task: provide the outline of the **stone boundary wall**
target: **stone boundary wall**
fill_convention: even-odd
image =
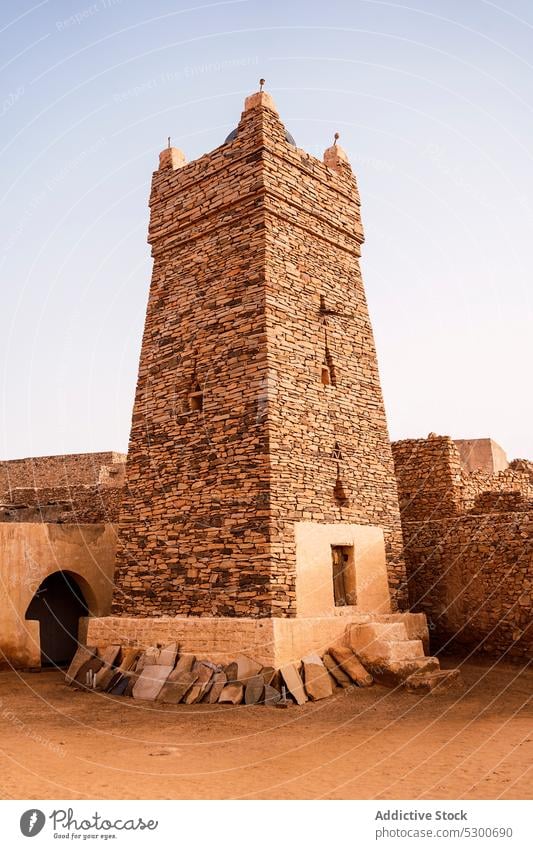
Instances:
[[[416,521],[427,518],[438,518],[459,514],[462,508],[461,495],[461,469],[459,453],[451,437],[430,435],[427,439],[410,439],[392,443],[392,452],[396,476],[402,521]]]
[[[509,469],[495,474],[489,474],[484,472],[462,473],[462,505],[464,511],[476,509],[484,503],[485,508],[484,512],[490,512],[489,505],[492,504],[494,510],[502,510],[502,504],[510,504],[514,502],[519,510],[521,504],[523,510],[529,501],[533,501],[533,482],[527,472]],[[514,499],[510,500],[504,497],[510,494],[515,495]],[[486,498],[490,493],[491,499]]]
[[[29,458],[14,460],[0,461],[0,496],[10,493],[12,489],[27,488],[46,488],[83,485],[93,485],[99,482],[101,477],[115,479],[115,475],[110,473],[109,468],[104,470],[104,467],[118,467],[126,462],[126,456],[116,452],[94,453],[63,455]]]
[[[40,489],[22,488],[11,490],[9,502],[5,498],[0,505],[0,522],[40,522],[86,524],[118,522],[121,501],[123,496],[123,486],[112,487],[106,484],[99,485],[45,488]]]
[[[448,649],[464,649],[522,657],[528,656],[533,648],[532,616],[533,594],[532,532],[533,500],[531,464],[526,461],[513,461],[507,470],[493,474],[482,472],[468,472],[461,468],[458,449],[450,438],[430,435],[427,439],[401,441],[392,445],[399,491],[410,604],[412,609],[425,612],[430,620],[430,632],[435,645]]]
[[[533,624],[531,613],[533,602],[533,511],[468,516],[404,523],[405,556],[409,578],[409,594],[412,607],[428,616],[432,646],[450,650],[465,649],[518,657],[530,657],[533,651]]]

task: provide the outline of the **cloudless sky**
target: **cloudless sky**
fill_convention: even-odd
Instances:
[[[375,334],[391,439],[426,436],[429,431],[465,438],[492,436],[511,457],[533,457],[531,381],[533,214],[533,4],[528,0],[412,0],[408,3],[379,0],[234,0],[206,3],[189,0],[43,0],[4,0],[0,7],[1,232],[0,253],[0,458],[126,449],[151,267],[147,237],[149,181],[168,134],[191,160],[219,145],[239,120],[244,97],[256,89],[261,75],[297,145],[320,157],[338,130],[360,184],[366,240],[363,251],[363,272]]]

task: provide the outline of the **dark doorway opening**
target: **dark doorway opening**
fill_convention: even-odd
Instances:
[[[29,620],[38,620],[40,625],[41,666],[64,666],[70,663],[78,646],[78,632],[79,618],[88,615],[87,603],[75,577],[67,572],[58,571],[47,577],[40,585],[28,607],[25,618]]]

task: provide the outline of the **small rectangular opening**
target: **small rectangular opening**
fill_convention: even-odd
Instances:
[[[194,392],[189,395],[189,407],[190,411],[203,411],[203,392]]]
[[[343,545],[333,545],[332,551],[334,602],[335,606],[351,606],[356,605],[356,585],[355,574],[354,551],[353,546]]]
[[[331,385],[331,375],[329,367],[326,365],[321,366],[321,381],[323,385]]]

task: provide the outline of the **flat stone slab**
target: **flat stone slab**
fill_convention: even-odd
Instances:
[[[238,681],[238,664],[235,662],[230,662],[225,668],[225,672],[228,682],[234,681]]]
[[[261,703],[265,687],[264,679],[262,675],[256,675],[250,678],[249,678],[246,684],[244,700],[247,705],[253,705]]]
[[[373,677],[364,667],[350,648],[342,646],[335,646],[330,648],[329,653],[339,664],[345,673],[359,686],[365,687],[373,685]]]
[[[344,671],[340,665],[332,658],[330,654],[326,653],[323,658],[323,662],[329,673],[338,685],[344,688],[352,687],[352,680]]]
[[[203,702],[211,704],[217,703],[224,687],[227,683],[227,678],[225,672],[219,671],[214,673],[211,686],[207,693],[203,696]]]
[[[265,685],[272,685],[277,673],[274,667],[262,667],[259,673],[263,678]]]
[[[157,698],[170,673],[172,670],[172,666],[165,666],[158,664],[154,664],[145,666],[133,688],[132,694],[134,699],[153,701]]]
[[[273,706],[280,702],[281,698],[281,693],[275,688],[268,684],[265,684],[263,702],[267,706]]]
[[[87,672],[97,673],[104,665],[103,660],[99,657],[92,657],[81,665],[77,673],[74,682],[73,681],[74,686],[85,688],[89,686],[87,682]]]
[[[414,694],[418,694],[422,695],[431,694],[439,695],[447,693],[456,693],[461,692],[464,688],[464,684],[459,668],[425,672],[424,671],[415,673],[405,680],[404,685],[405,690]]]
[[[295,665],[292,664],[288,664],[280,668],[280,672],[288,690],[298,705],[302,705],[308,700],[302,679]]]
[[[183,703],[188,704],[194,704],[200,702],[207,691],[211,680],[213,676],[213,668],[202,662],[198,662],[193,665],[192,673],[197,675],[196,681],[183,699]]]
[[[257,675],[263,666],[244,654],[236,656],[237,670],[237,680],[241,682],[246,683],[251,678]]]
[[[329,674],[325,666],[318,656],[313,656],[310,661],[307,657],[303,659],[303,673],[306,692],[310,699],[314,701],[330,697],[333,693],[333,690]]]
[[[197,680],[197,673],[192,671],[183,671],[171,681],[167,681],[162,688],[156,700],[166,703],[179,704]]]
[[[157,660],[157,665],[169,665],[173,667],[175,666],[177,656],[178,652],[178,646],[176,642],[173,642],[162,648],[159,653]]]
[[[71,684],[75,681],[76,676],[82,665],[92,658],[97,656],[97,651],[96,647],[82,646],[80,645],[77,649],[65,676],[65,680],[67,684]]]
[[[244,691],[244,687],[242,683],[233,681],[226,684],[223,688],[219,697],[219,703],[227,703],[237,705],[242,703]]]

